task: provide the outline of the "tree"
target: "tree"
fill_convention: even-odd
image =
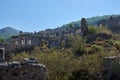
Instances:
[[[0,43],[1,43],[5,42],[4,39],[0,38]]]
[[[81,21],[81,29],[82,35],[83,37],[87,35],[88,29],[88,24],[85,18],[82,18]]]
[[[85,53],[85,47],[86,39],[85,38],[78,35],[76,36],[74,36],[73,43],[73,51],[76,56],[79,56]]]

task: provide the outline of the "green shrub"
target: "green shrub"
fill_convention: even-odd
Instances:
[[[84,38],[80,36],[74,36],[73,45],[73,53],[78,57],[83,54],[85,54],[86,50],[85,48],[86,38]]]
[[[6,41],[4,39],[0,38],[0,43],[4,43]]]
[[[102,33],[111,34],[113,32],[111,30],[105,27],[98,27],[97,29],[97,33]]]
[[[21,62],[24,58],[28,58],[32,55],[27,54],[29,53],[23,52],[22,53],[18,53],[14,56],[12,56],[12,61],[20,61]]]
[[[94,45],[91,46],[92,50],[92,51],[96,52],[100,52],[105,50],[104,49],[103,46],[99,46],[94,44]]]
[[[93,26],[88,26],[88,34],[97,34],[97,27]]]
[[[31,52],[31,53],[36,54],[36,53],[40,53],[41,51],[39,47],[35,47]]]
[[[17,54],[16,55],[12,57],[12,61],[21,61],[25,58],[28,58],[32,56],[37,58],[39,62],[40,63],[46,65],[46,70],[47,80],[65,80],[74,79],[75,76],[79,80],[79,78],[84,78],[81,80],[84,80],[88,78],[89,76],[89,79],[87,80],[95,80],[95,74],[100,73],[102,69],[102,61],[104,57],[112,55],[117,55],[114,53],[110,54],[112,53],[106,54],[105,52],[101,52],[101,57],[100,54],[88,54],[82,55],[76,58],[73,53],[69,50],[70,51],[58,51],[54,49],[49,50],[46,52],[38,52],[37,54],[37,49],[34,50],[36,50],[35,53],[33,53],[29,54],[24,52]],[[94,49],[98,51],[102,51],[102,50],[101,46],[93,45]],[[83,76],[78,76],[78,78],[77,75],[81,75]],[[80,74],[75,74],[78,73]],[[81,73],[82,72],[84,73]],[[86,75],[88,76],[85,76]]]
[[[111,34],[112,32],[112,31],[105,27],[98,27],[90,25],[89,27],[88,25],[88,34],[93,34],[102,33]]]
[[[119,53],[120,51],[120,41],[115,41],[114,44],[114,46]]]
[[[86,69],[79,69],[81,70],[77,70],[72,72],[72,77],[71,75],[69,80],[89,80],[90,76],[90,74],[88,70]]]

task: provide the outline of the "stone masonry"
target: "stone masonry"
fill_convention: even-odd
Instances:
[[[4,62],[5,58],[5,49],[4,48],[0,48],[0,61],[1,63]]]
[[[46,80],[46,66],[38,63],[37,59],[35,58],[27,58],[22,61],[24,62],[14,62],[0,63],[0,80]]]
[[[120,80],[120,76],[119,78],[120,75],[119,73],[120,69],[119,66],[120,68],[120,62],[119,64],[120,60],[120,57],[118,56],[112,56],[108,57],[105,57],[103,61],[103,76],[105,77],[106,75],[106,80]]]

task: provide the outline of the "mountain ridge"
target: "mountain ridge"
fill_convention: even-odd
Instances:
[[[16,28],[8,27],[4,27],[6,28],[1,28],[0,31],[0,38],[5,39],[7,39],[14,35],[18,35],[20,30],[14,29]]]

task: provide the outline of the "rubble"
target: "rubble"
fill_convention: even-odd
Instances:
[[[22,61],[24,62],[16,62],[18,61],[4,63],[0,63],[0,80],[46,80],[46,66],[42,64],[39,64],[37,59],[35,58],[26,58]]]

